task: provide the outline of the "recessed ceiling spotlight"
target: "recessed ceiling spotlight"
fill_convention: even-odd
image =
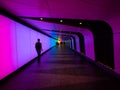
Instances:
[[[60,20],[60,22],[63,22],[63,20]]]
[[[43,20],[43,18],[40,18],[40,20]]]
[[[78,23],[81,25],[82,25],[82,22]]]

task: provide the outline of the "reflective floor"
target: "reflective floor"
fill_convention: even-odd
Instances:
[[[31,64],[27,66],[24,70],[22,70],[9,79],[10,80],[5,81],[5,83],[0,86],[0,90],[120,90],[120,81],[108,74],[103,71],[87,61],[86,58],[84,58],[79,55],[70,49],[64,46],[60,47],[55,47],[53,48],[42,56],[40,60],[41,61],[36,60]]]

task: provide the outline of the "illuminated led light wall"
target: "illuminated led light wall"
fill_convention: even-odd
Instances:
[[[76,51],[80,53],[80,46],[79,37],[77,35],[73,35],[75,38],[76,47]]]
[[[91,59],[91,60],[95,60],[95,56],[94,45],[94,40],[93,35],[91,31],[87,29],[82,29],[81,32],[82,35],[83,33],[85,45],[85,55]]]
[[[57,33],[53,32],[50,32],[49,34],[55,38],[57,39],[58,38],[55,34]],[[50,37],[49,41],[50,39],[50,48],[52,44],[53,46],[55,42],[53,42],[53,39],[52,41]]]
[[[114,53],[115,67],[115,71],[120,74],[120,34],[114,34]]]
[[[114,70],[115,70],[115,72],[116,72],[120,74],[120,25],[119,24],[120,24],[120,12],[118,12],[116,15],[114,12],[113,15],[111,15],[111,18],[110,18],[106,20],[108,24],[110,24],[111,27],[112,27],[112,30],[113,30],[113,41],[114,41],[114,64],[115,64],[115,69]],[[114,14],[115,14],[115,15]]]
[[[81,29],[80,27],[79,33],[81,33],[84,37],[85,53],[84,55],[91,59],[91,60],[95,60],[95,56],[94,45],[94,40],[93,35],[91,31],[87,29]],[[77,35],[72,35],[75,37],[76,41],[76,51],[80,53],[81,53],[80,50],[80,44],[79,39]]]
[[[10,19],[5,17],[5,16],[0,15],[0,80],[7,76],[22,66],[27,63],[31,60],[37,56],[37,54],[35,50],[35,46],[34,46],[38,38],[40,38],[41,41],[43,46],[43,50],[42,53],[49,49],[51,47],[55,45],[56,40],[52,39],[51,39],[48,37],[29,28]],[[52,44],[52,46],[50,42],[54,42]]]
[[[15,40],[16,41],[14,37],[15,37],[14,32],[15,34],[14,30],[15,32],[15,27],[12,26],[14,26],[14,22],[0,15],[0,79],[4,78],[6,76],[12,72],[16,70],[17,66],[17,63],[16,58],[17,60],[16,53],[17,49],[16,51],[16,45],[14,45]],[[14,53],[15,55],[15,56],[13,55]]]
[[[72,47],[70,48],[74,49],[74,41],[72,37],[71,38]]]

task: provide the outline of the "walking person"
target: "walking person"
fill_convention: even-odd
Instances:
[[[35,48],[37,52],[38,56],[38,64],[40,60],[40,57],[42,49],[42,42],[41,44],[40,39],[37,39],[37,42],[35,44]]]

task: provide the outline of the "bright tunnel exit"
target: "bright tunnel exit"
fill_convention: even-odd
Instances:
[[[59,43],[57,44],[61,44],[62,40],[63,39],[59,37],[57,42]]]

